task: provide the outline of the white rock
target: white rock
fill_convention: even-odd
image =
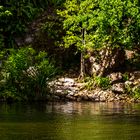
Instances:
[[[67,87],[71,87],[75,84],[73,83],[71,83],[67,82],[63,84],[63,85]]]
[[[74,79],[68,78],[64,78],[64,82],[73,83],[74,83]]]
[[[62,93],[64,91],[62,90],[56,90],[56,93]]]

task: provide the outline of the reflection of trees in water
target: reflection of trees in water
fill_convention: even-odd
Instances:
[[[135,109],[133,104],[119,103],[106,103],[100,102],[102,103],[83,102],[58,102],[56,103],[46,104],[46,111],[49,112],[54,112],[68,114],[81,114],[79,115],[85,114],[94,115],[98,115],[103,114],[101,115],[112,114],[121,114],[119,113],[127,114],[133,114],[137,112],[138,111],[134,111]]]
[[[79,102],[68,102],[64,103],[60,102],[62,103],[53,103],[48,106],[49,105],[46,105],[47,109],[49,108],[51,113],[53,112],[57,112],[58,114],[57,119],[59,118],[60,123],[58,124],[62,124],[57,128],[60,130],[59,133],[63,138],[69,140],[74,139],[72,140],[80,139],[78,140],[89,139],[95,139],[93,138],[102,139],[128,139],[133,138],[133,137],[137,132],[133,133],[133,130],[139,130],[139,127],[137,127],[139,123],[140,125],[140,120],[137,124],[133,124],[135,119],[135,121],[138,121],[138,119],[132,118],[134,117],[128,114],[134,114],[134,110],[138,110],[140,108],[140,104],[136,109],[135,105],[131,104],[117,103],[105,103]],[[140,114],[140,111],[136,113]]]
[[[58,117],[53,115],[53,113],[51,114],[46,113],[46,104],[42,103],[34,103],[30,104],[22,103],[15,103],[11,104],[1,103],[0,106],[0,128],[1,132],[0,135],[0,139],[21,140],[32,140],[37,139],[42,140],[40,139],[57,140],[63,140],[63,134],[61,137],[62,132],[61,131],[61,115],[59,119]]]
[[[103,103],[81,102],[53,102],[49,103],[36,103],[28,104],[24,103],[6,104],[0,104],[0,128],[1,132],[0,139],[6,138],[7,139],[16,139],[20,140],[25,139],[34,139],[63,140],[68,139],[66,140],[87,139],[94,139],[97,135],[101,139],[112,139],[116,138],[117,139],[121,138],[128,139],[134,136],[139,129],[140,121],[140,104],[135,105],[131,104],[115,103]]]
[[[22,114],[25,118],[24,119],[29,117],[32,116],[32,117],[32,121],[34,117],[33,116],[38,116],[46,114],[46,115],[52,113],[56,115],[63,114],[67,114],[71,115],[74,114],[85,115],[83,114],[92,115],[98,115],[103,114],[101,115],[114,114],[133,114],[140,113],[140,105],[131,104],[123,103],[108,103],[100,102],[102,103],[84,102],[51,102],[49,103],[35,103],[29,104],[23,103],[5,104],[7,103],[0,104],[0,115],[2,116],[4,111],[5,116],[7,114],[18,114],[16,115],[22,116]]]

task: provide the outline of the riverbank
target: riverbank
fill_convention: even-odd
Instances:
[[[139,84],[139,79],[136,80],[134,76],[138,75],[138,73],[134,72],[136,73],[131,74],[133,78],[134,79],[130,78],[131,81],[128,80],[124,82],[120,83],[115,83],[114,81],[122,78],[121,74],[119,73],[112,74],[112,78],[110,74],[111,83],[112,82],[114,82],[110,88],[106,89],[104,89],[97,87],[91,90],[87,88],[87,87],[89,83],[83,82],[79,82],[78,78],[61,77],[57,78],[48,83],[51,95],[54,100],[62,100],[79,101],[83,101],[102,102],[140,102],[140,98],[132,94],[128,94],[128,85],[130,89],[131,87],[133,91],[135,87],[136,90],[136,88]],[[115,80],[115,76],[117,77]]]
[[[8,92],[3,94],[0,99],[1,102],[25,101],[34,102],[39,101],[43,102],[54,101],[74,101],[79,102],[83,101],[98,102],[114,102],[133,103],[140,103],[139,89],[138,91],[137,88],[139,88],[140,83],[140,79],[138,78],[136,80],[136,75],[138,76],[138,72],[134,72],[136,73],[131,74],[131,76],[128,80],[124,82],[120,82],[116,83],[115,81],[121,81],[122,76],[121,73],[117,73],[109,75],[109,77],[111,81],[110,86],[106,89],[105,89],[98,87],[92,86],[95,84],[88,81],[84,81],[80,80],[77,78],[70,77],[69,75],[65,75],[56,77],[47,83],[47,93],[42,93],[44,94],[39,93],[35,95],[34,96],[33,98],[29,98],[25,99],[23,98],[14,93],[12,95],[16,95],[18,96],[8,96],[12,94]]]

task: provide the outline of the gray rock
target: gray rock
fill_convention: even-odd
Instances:
[[[101,101],[100,100],[99,96],[98,98],[95,98],[96,103],[97,102]]]
[[[62,93],[64,91],[62,90],[56,90],[56,93]]]
[[[89,100],[92,100],[92,96],[94,95],[91,94],[86,95],[88,96]]]
[[[105,102],[106,101],[106,97],[103,95],[100,96],[100,101],[103,102]]]
[[[114,98],[109,98],[108,100],[109,102],[113,102],[114,100]]]
[[[82,96],[78,93],[74,94],[74,97],[77,97]]]
[[[131,50],[125,50],[125,53],[126,59],[132,59],[134,56],[136,52]]]
[[[54,84],[58,86],[62,86],[63,84],[63,83],[59,81],[55,81]]]
[[[54,97],[53,95],[53,99],[58,100],[62,99],[60,97],[55,95]]]
[[[82,98],[84,100],[88,100],[89,99],[87,95],[83,95]]]
[[[71,83],[75,84],[74,83],[74,79],[70,78],[66,78],[65,76],[64,81],[64,82]]]
[[[135,78],[136,79],[140,79],[140,71],[136,71],[131,73],[130,72],[130,76]]]
[[[77,99],[78,102],[82,100],[81,96],[80,98],[79,96]]]
[[[99,100],[99,96],[97,94],[93,94],[91,97],[91,99],[96,101]]]
[[[65,97],[70,100],[76,100],[76,98],[74,96],[68,95]]]
[[[126,92],[125,91],[125,84],[123,83],[116,83],[118,84],[113,84],[113,85],[111,89],[113,92],[122,93]]]
[[[113,82],[122,80],[122,73],[118,72],[119,73],[112,73],[108,76],[111,81],[112,84]]]
[[[59,78],[58,81],[60,82],[64,82],[64,78]]]
[[[76,87],[81,88],[85,86],[85,83],[76,83],[75,86],[78,86]]]
[[[74,83],[64,82],[63,85],[67,87],[73,87]]]
[[[73,96],[75,96],[73,95],[77,93],[74,91],[68,91],[70,90],[67,91],[69,95]]]
[[[128,79],[131,81],[134,81],[135,78],[134,75],[130,75],[132,76]]]

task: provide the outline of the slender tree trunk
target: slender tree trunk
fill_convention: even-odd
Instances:
[[[82,50],[83,49],[81,53],[81,60],[80,64],[81,62],[80,67],[80,77],[81,79],[84,78],[85,74],[85,61],[84,57],[85,53],[85,33],[86,31],[83,27],[82,32],[82,48],[83,46]]]
[[[83,78],[85,75],[85,64],[84,55],[82,51],[81,54],[81,58],[80,71],[80,78]]]

